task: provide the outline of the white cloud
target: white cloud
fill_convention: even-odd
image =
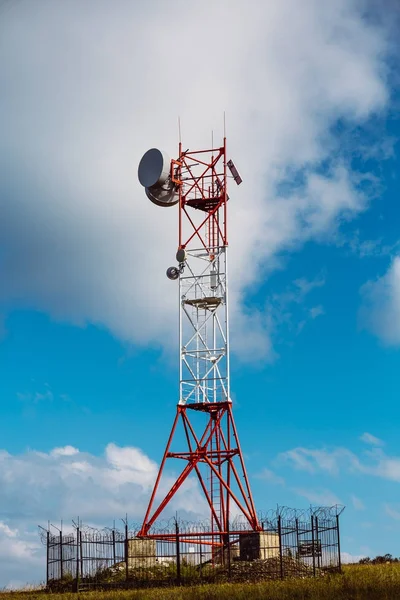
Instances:
[[[286,463],[296,470],[306,471],[312,474],[317,474],[323,472],[333,475],[337,475],[343,471],[356,472],[378,477],[392,481],[400,482],[400,457],[386,455],[381,448],[376,447],[366,452],[359,456],[350,450],[342,447],[335,448],[331,450],[325,449],[310,449],[302,447],[298,447],[278,455],[278,461]]]
[[[14,531],[7,525],[3,522],[0,521],[0,531],[4,537],[9,538],[16,537],[17,533],[14,529]]]
[[[365,432],[361,437],[360,435],[360,440],[368,444],[375,446],[383,446],[384,442],[380,439],[367,432]]]
[[[315,472],[315,468],[312,462],[308,459],[309,452],[313,452],[302,448],[297,448],[290,450],[280,454],[280,458],[281,458],[289,462],[295,469],[309,471],[307,472],[313,473]]]
[[[176,147],[176,116],[181,116],[184,143],[194,147],[209,143],[212,128],[216,139],[222,132],[222,110],[227,109],[229,149],[244,178],[244,185],[231,191],[231,293],[233,349],[255,347],[262,356],[274,356],[269,321],[243,309],[247,286],[259,283],[261,273],[275,268],[280,251],[294,249],[309,239],[328,240],[343,220],[354,217],[367,206],[367,199],[357,188],[358,183],[341,154],[333,132],[338,118],[348,127],[359,126],[388,105],[385,59],[389,48],[386,25],[364,21],[362,4],[357,0],[339,0],[335,2],[276,0],[268,2],[206,2],[191,6],[178,0],[168,3],[152,0],[148,4],[106,0],[52,4],[39,0],[15,5],[3,18],[1,35],[0,82],[2,93],[0,156],[0,195],[3,205],[0,233],[2,252],[0,303],[5,311],[16,306],[33,307],[79,325],[94,323],[108,328],[115,336],[140,344],[159,343],[169,346],[176,333],[174,320],[165,315],[176,315],[176,288],[165,278],[165,268],[173,261],[176,247],[176,212],[151,206],[136,179],[136,168],[142,154],[151,145],[161,146],[173,154]],[[280,194],[277,186],[283,181],[290,182]],[[204,31],[213,43],[204,45]]]
[[[120,447],[112,443],[106,446],[104,456],[98,457],[69,446],[54,449],[47,453],[30,451],[20,455],[13,455],[6,452],[0,452],[0,515],[0,586],[6,586],[10,581],[37,582],[44,579],[45,567],[45,555],[35,527],[39,524],[45,525],[49,519],[57,525],[64,518],[67,524],[73,516],[79,516],[84,523],[101,527],[128,514],[130,522],[140,522],[144,515],[159,466],[136,447]],[[208,515],[204,498],[195,479],[188,479],[163,513],[163,519],[172,516],[177,510],[182,517],[191,519]],[[161,482],[159,496],[165,496],[177,476],[167,469]]]
[[[307,471],[310,473],[315,473],[319,471],[324,471],[336,476],[339,472],[339,468],[342,461],[352,464],[357,465],[358,461],[357,457],[351,452],[344,448],[337,448],[331,451],[324,449],[310,449],[302,447],[298,447],[280,454],[278,459],[292,465],[295,469]]]
[[[43,565],[44,556],[43,549],[36,531],[21,530],[16,527],[11,527],[3,521],[0,521],[0,585],[12,589],[23,587],[30,578],[32,582],[34,577],[37,581],[38,573],[44,573]],[[22,578],[26,575],[26,579]]]
[[[375,468],[373,466],[373,473],[379,476],[389,480],[400,482],[400,457],[389,457],[383,454],[378,458]]]
[[[361,289],[363,305],[360,311],[360,318],[363,326],[369,330],[378,337],[385,343],[389,345],[400,345],[400,256],[396,256],[393,260],[387,272],[380,278],[374,281],[367,282]]]
[[[79,452],[80,451],[72,446],[68,445],[64,447],[55,448],[51,451],[51,455],[54,456],[72,456],[79,453]]]
[[[79,514],[82,519],[103,520],[128,513],[132,519],[141,518],[158,470],[158,465],[137,448],[131,447],[122,448],[110,442],[106,447],[104,457],[96,457],[72,447],[56,448],[48,453],[31,451],[19,456],[5,454],[0,461],[0,484],[3,491],[0,501],[0,513],[7,515],[14,519],[27,519],[28,515],[33,515],[39,520],[58,518]],[[178,494],[174,509],[180,509],[198,514],[204,505],[194,481],[187,481],[187,485],[183,489],[181,498]],[[174,481],[174,477],[167,472],[162,484],[161,494],[166,492]]]

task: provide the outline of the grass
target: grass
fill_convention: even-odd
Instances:
[[[39,591],[19,592],[6,592],[0,593],[0,600],[44,600],[49,597],[53,600],[75,600],[79,597],[83,600],[240,600],[395,600],[400,599],[400,563],[396,564],[372,565],[351,565],[345,567],[343,575],[333,575],[318,579],[302,579],[278,581],[273,581],[257,584],[232,584],[210,585],[164,589],[132,590],[120,590],[101,592],[88,592],[77,594],[68,593],[64,594],[48,594]]]

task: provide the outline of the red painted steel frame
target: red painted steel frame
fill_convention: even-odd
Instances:
[[[216,403],[201,403],[182,405],[177,405],[177,412],[168,441],[158,475],[139,536],[151,537],[150,529],[180,487],[191,473],[196,473],[212,515],[211,521],[213,526],[209,535],[229,533],[229,505],[232,500],[249,523],[249,529],[254,530],[260,529],[233,417],[231,402],[220,402]],[[169,457],[184,460],[186,464],[179,476],[157,508],[152,512],[154,502],[166,461]],[[206,464],[219,483],[220,495],[219,511],[215,504],[199,467],[201,464]],[[171,444],[179,422],[183,425],[189,451],[177,452],[171,452]],[[208,414],[208,419],[201,435],[197,434],[187,414],[189,410],[199,411]],[[234,457],[238,457],[240,468],[240,473],[234,462]],[[232,487],[232,479],[239,492],[234,494]]]
[[[229,534],[229,518],[232,501],[247,520],[251,530],[260,530],[235,424],[230,400],[214,403],[179,404],[155,484],[139,535],[141,537],[152,537],[151,528],[172,498],[190,474],[196,474],[212,515],[210,536]],[[223,147],[196,151],[183,151],[180,143],[178,160],[171,161],[171,177],[179,192],[179,249],[204,248],[213,261],[215,249],[228,246],[227,217],[227,175],[226,142],[225,137]],[[170,458],[184,460],[186,464],[179,476],[157,508],[153,511],[156,496],[166,461]],[[179,422],[183,426],[188,450],[180,452],[171,452],[171,446]],[[202,412],[209,416],[205,427],[198,436],[188,416],[188,410]],[[208,472],[211,483],[207,484],[201,470]],[[194,212],[203,216],[195,222]]]
[[[194,151],[182,151],[182,143],[179,144],[179,157],[177,161],[172,161],[172,178],[177,183],[179,191],[179,248],[187,248],[190,243],[195,240],[200,242],[200,246],[212,254],[212,248],[217,246],[222,247],[228,245],[227,226],[227,197],[226,138],[224,142],[222,147],[213,149]],[[189,213],[190,208],[205,212],[204,217],[199,225],[195,224]],[[207,242],[206,233],[212,233],[212,246]],[[184,221],[189,225],[189,233],[185,234],[183,230]],[[196,169],[200,169],[199,174]]]

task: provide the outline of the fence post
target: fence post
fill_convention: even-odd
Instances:
[[[311,523],[312,543],[312,549],[313,569],[313,575],[315,578],[316,573],[315,562],[315,545],[314,526],[314,517],[315,516],[311,515]]]
[[[112,532],[113,550],[113,560],[114,566],[116,563],[116,546],[115,533],[115,529],[113,529]]]
[[[229,523],[229,519],[228,517],[227,526],[227,550],[228,570],[228,581],[232,580],[231,579],[231,545],[230,536]]]
[[[83,571],[84,557],[83,548],[82,531],[79,532],[80,553],[80,573],[81,579],[83,579],[84,569]]]
[[[49,568],[50,548],[50,532],[48,528],[46,536],[47,543],[46,546],[46,588],[48,587],[49,583]]]
[[[319,531],[318,518],[316,515],[315,519],[316,539],[317,562],[318,568],[319,570],[321,565],[320,546],[321,548],[321,553],[322,551],[322,544],[320,544],[319,535]]]
[[[124,542],[125,550],[125,559],[126,581],[128,581],[129,577],[129,550],[128,529],[128,523],[126,519],[125,526],[125,544]]]
[[[76,583],[75,592],[79,594],[79,586],[80,566],[79,556],[80,554],[80,536],[79,519],[78,521],[78,525],[76,531]]]
[[[339,572],[341,572],[341,556],[340,539],[339,520],[339,515],[336,515],[336,521],[337,537],[338,557],[338,564]]]
[[[282,534],[281,519],[281,515],[279,515],[278,518],[278,527],[279,547],[280,568],[280,576],[282,580],[284,576],[283,569],[283,562],[282,541]]]
[[[61,581],[63,578],[63,574],[64,576],[63,569],[63,540],[62,531],[61,529],[59,535],[60,553],[60,575]]]
[[[179,527],[177,519],[175,519],[176,541],[176,551],[177,573],[177,584],[180,585],[181,583],[181,570],[180,549]]]
[[[296,529],[296,541],[297,547],[296,558],[299,562],[300,558],[300,549],[299,530],[299,525],[298,518],[295,519]]]

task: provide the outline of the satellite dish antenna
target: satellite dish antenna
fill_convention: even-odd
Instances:
[[[166,207],[173,206],[179,202],[179,195],[174,184],[171,180],[171,161],[166,153],[153,147],[144,154],[139,164],[138,171],[138,176],[140,184],[145,188],[145,192],[148,198],[156,205]]]

